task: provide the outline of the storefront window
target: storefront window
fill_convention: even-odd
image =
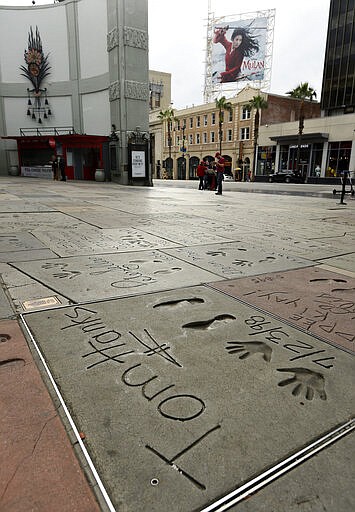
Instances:
[[[311,160],[311,166],[309,175],[312,177],[319,177],[320,175],[321,166],[322,160],[323,147],[323,143],[317,143],[313,144]]]
[[[287,170],[288,158],[289,145],[281,145],[280,148],[279,168],[278,171]]]
[[[258,149],[257,164],[256,175],[268,175],[274,172],[275,166],[276,146],[259,146]]]
[[[328,152],[327,166],[326,171],[326,177],[331,177],[340,176],[344,170],[349,170],[349,166],[351,149],[351,141],[345,141],[341,142],[335,142],[329,143]]]

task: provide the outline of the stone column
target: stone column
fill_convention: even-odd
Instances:
[[[329,144],[327,140],[326,142],[324,142],[322,155],[321,170],[321,176],[322,178],[326,177],[326,173],[328,157],[328,148]]]
[[[107,0],[108,25],[107,44],[107,50],[109,54],[109,93],[111,122],[116,128],[115,132],[118,138],[116,144],[117,170],[112,173],[112,180],[122,184],[128,184],[128,154],[127,147],[129,135],[139,127],[141,132],[149,133],[149,84],[148,61],[148,0]]]

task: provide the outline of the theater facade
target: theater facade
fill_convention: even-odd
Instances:
[[[47,166],[53,154],[65,159],[68,179],[94,179],[96,169],[104,170],[106,179],[123,184],[133,183],[146,185],[150,183],[149,166],[143,156],[144,172],[135,175],[130,158],[132,146],[143,155],[148,152],[149,110],[148,50],[148,0],[64,0],[53,4],[24,7],[0,7],[0,47],[7,50],[0,53],[0,175],[6,175],[17,168],[20,174],[24,167],[33,169]]]

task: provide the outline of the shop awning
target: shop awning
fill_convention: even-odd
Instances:
[[[302,136],[302,144],[321,143],[327,141],[329,137],[329,133],[303,133]],[[298,134],[291,135],[275,136],[269,138],[274,141],[280,145],[297,145],[299,138]]]
[[[81,134],[62,134],[34,135],[9,136],[2,136],[1,139],[7,139],[16,140],[19,147],[23,148],[30,147],[34,148],[43,147],[53,147],[53,140],[66,144],[66,146],[81,147],[89,147],[94,144],[100,144],[109,140],[108,136],[91,135]]]

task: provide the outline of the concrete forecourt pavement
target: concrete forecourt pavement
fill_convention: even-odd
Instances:
[[[8,176],[0,178],[0,510],[6,512],[197,512],[237,511],[246,512],[349,512],[355,509],[354,481],[355,223],[355,200],[349,193],[341,203],[339,193],[332,195],[334,186],[255,183],[225,183],[222,196],[198,189],[198,183],[156,180],[151,188],[82,181],[64,182]]]

